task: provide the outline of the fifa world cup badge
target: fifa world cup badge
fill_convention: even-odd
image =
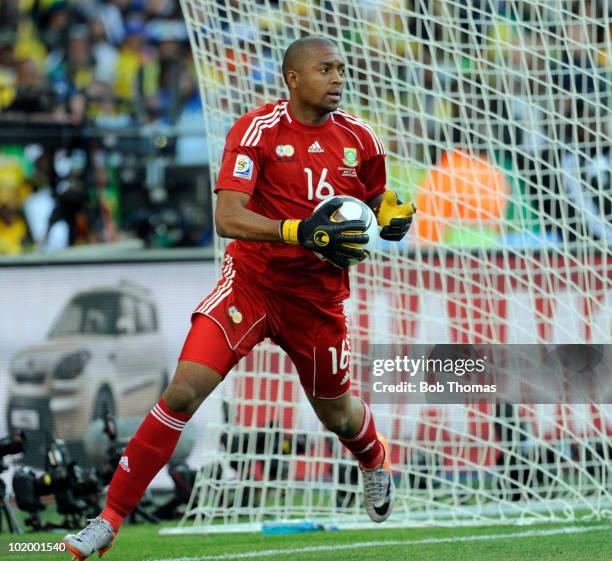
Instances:
[[[344,147],[344,157],[343,162],[346,166],[351,167],[355,167],[358,165],[357,152],[356,148],[350,148]]]
[[[247,179],[252,179],[253,161],[247,156],[243,154],[239,154],[236,158],[234,170],[233,175],[240,178]]]
[[[241,312],[237,310],[236,306],[231,306],[228,310],[228,312],[233,322],[237,324],[241,322],[243,318]]]
[[[290,157],[294,155],[295,151],[293,146],[291,145],[278,145],[276,148],[276,154],[280,157]]]

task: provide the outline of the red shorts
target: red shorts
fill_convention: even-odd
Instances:
[[[307,393],[317,397],[336,398],[350,390],[349,367],[350,347],[347,322],[342,302],[332,302],[325,305],[287,295],[263,286],[250,274],[236,267],[231,256],[226,256],[222,270],[222,277],[214,291],[199,304],[192,316],[192,325],[178,360],[189,360],[209,366],[223,377],[258,343],[268,337],[286,352],[297,369],[301,384]]]

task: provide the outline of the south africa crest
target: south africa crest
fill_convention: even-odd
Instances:
[[[346,166],[351,167],[356,167],[359,163],[357,159],[357,148],[350,148],[344,147],[344,157],[343,162]]]

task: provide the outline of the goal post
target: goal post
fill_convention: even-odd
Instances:
[[[376,345],[451,344],[519,345],[610,344],[611,334],[612,197],[610,147],[612,68],[611,14],[606,2],[546,0],[369,2],[181,0],[203,102],[212,182],[217,178],[226,132],[237,117],[263,103],[286,97],[279,64],[290,41],[307,34],[323,34],[336,43],[348,65],[343,108],[368,121],[386,146],[388,185],[418,205],[418,215],[406,242],[382,244],[374,259],[351,270],[351,298],[346,307],[351,327],[351,374],[354,392],[368,393],[370,386],[362,375]],[[402,402],[372,405],[378,429],[389,438],[398,497],[389,524],[469,524],[546,521],[608,516],[611,503],[612,406],[601,403],[602,394],[580,403],[531,402],[439,405]],[[210,532],[258,528],[265,521],[301,518],[348,527],[368,526],[356,464],[330,434],[322,429],[303,395],[290,360],[267,341],[240,363],[223,384],[223,421],[209,428],[219,439],[218,449],[203,460],[188,508],[176,532]],[[216,238],[217,264],[221,260],[225,242]]]

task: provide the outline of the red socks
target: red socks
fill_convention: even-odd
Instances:
[[[364,418],[362,426],[356,435],[351,439],[340,438],[341,443],[352,453],[359,462],[362,468],[372,469],[382,464],[384,459],[384,448],[378,438],[374,421],[369,406],[363,401],[364,411]]]
[[[159,470],[167,463],[175,448],[184,427],[190,416],[170,411],[162,397],[159,402],[145,418],[130,441],[119,463],[109,487],[106,507],[101,514],[117,532],[123,521],[139,503],[146,489]],[[381,465],[384,459],[384,449],[377,436],[375,425],[369,406],[363,402],[364,412],[364,420],[361,428],[353,438],[339,438],[343,445],[352,452],[363,468],[371,469]]]
[[[109,487],[106,506],[101,515],[117,531],[123,521],[139,503],[145,491],[156,474],[169,460],[175,448],[184,427],[190,416],[170,411],[162,397],[158,403],[145,418],[136,432],[129,442],[119,463]]]

